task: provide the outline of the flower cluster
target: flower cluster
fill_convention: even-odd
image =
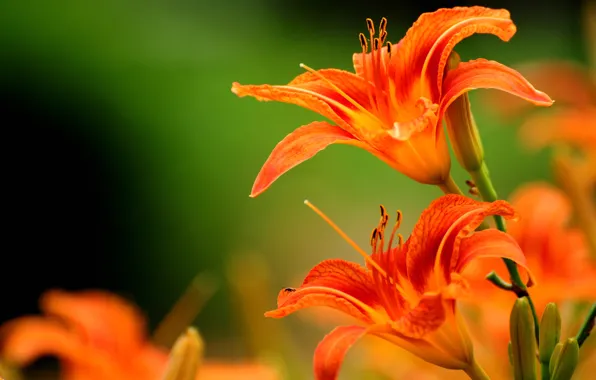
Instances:
[[[309,109],[328,119],[299,127],[276,145],[255,179],[250,197],[260,195],[283,174],[335,142],[363,148],[397,171],[421,184],[437,186],[444,194],[431,202],[420,214],[408,238],[399,233],[402,220],[408,216],[397,210],[394,220],[384,206],[380,206],[380,219],[370,235],[370,248],[363,249],[314,204],[304,202],[335,230],[364,259],[359,263],[329,257],[313,267],[298,286],[280,289],[275,307],[264,313],[267,318],[281,318],[307,308],[322,307],[339,312],[331,316],[314,313],[316,323],[335,327],[318,344],[312,361],[316,380],[337,380],[347,352],[362,338],[362,368],[391,379],[500,378],[564,380],[583,375],[592,379],[596,370],[596,342],[591,336],[596,314],[596,70],[558,62],[514,68],[484,58],[465,61],[453,50],[459,42],[475,34],[491,34],[508,42],[517,31],[508,11],[477,6],[443,9],[421,15],[400,41],[392,44],[388,37],[388,19],[366,20],[366,32],[359,35],[360,50],[352,56],[354,70],[314,69],[301,63],[304,72],[285,85],[231,85],[234,95],[295,104]],[[144,317],[133,303],[106,291],[47,291],[40,300],[42,315],[19,317],[0,326],[0,377],[19,377],[17,369],[49,355],[59,358],[61,380],[178,380],[239,379],[280,380],[283,372],[279,367],[252,362],[230,363],[203,358],[204,344],[197,330],[190,326],[198,313],[201,301],[194,282],[150,338],[146,333]],[[522,184],[507,200],[498,197],[467,92],[479,88],[501,90],[484,98],[485,108],[496,110],[501,118],[511,120],[530,108],[537,113],[522,122],[520,136],[532,149],[551,149],[555,184],[542,181]],[[240,294],[246,310],[265,308],[256,298],[267,292],[266,274],[258,260],[239,260],[230,266],[232,290]],[[260,317],[259,321],[248,318],[253,335],[270,335],[272,342],[284,335],[260,323],[280,323]],[[469,177],[465,194],[452,176],[450,146],[459,165]],[[537,111],[535,106],[551,107],[552,97],[562,102],[552,110]],[[587,10],[591,24],[596,20],[596,8]],[[290,345],[284,341],[275,348]]]
[[[359,338],[370,334],[405,350],[437,368],[461,370],[474,379],[509,377],[524,379],[568,379],[580,366],[580,345],[582,362],[592,351],[589,344],[584,344],[594,324],[594,304],[582,320],[576,312],[563,314],[567,319],[561,337],[561,316],[557,307],[567,302],[595,301],[596,271],[593,240],[596,236],[594,203],[596,115],[592,104],[535,117],[521,128],[535,146],[561,145],[554,158],[555,172],[562,189],[546,183],[525,184],[507,201],[499,200],[489,172],[467,91],[480,88],[498,89],[509,95],[490,102],[512,114],[523,108],[519,101],[513,107],[511,94],[535,106],[552,106],[553,100],[544,92],[537,90],[521,72],[494,61],[479,59],[463,62],[453,48],[462,40],[476,33],[492,34],[507,42],[517,31],[508,11],[477,7],[459,7],[422,14],[399,42],[389,43],[386,18],[377,25],[367,18],[367,34],[359,34],[361,51],[353,55],[354,72],[331,69],[316,70],[301,64],[306,71],[285,85],[232,85],[232,92],[241,97],[250,96],[262,101],[277,101],[295,104],[318,113],[330,121],[315,121],[292,132],[276,146],[257,176],[250,196],[258,196],[287,171],[334,143],[353,145],[369,151],[396,170],[418,182],[437,186],[445,193],[423,211],[407,240],[397,232],[403,215],[398,211],[396,225],[386,234],[390,217],[382,205],[379,224],[372,230],[370,254],[364,251],[314,205],[306,202],[364,257],[363,265],[338,259],[328,259],[316,265],[297,288],[284,288],[278,293],[277,308],[264,314],[279,319],[306,307],[327,306],[350,316],[355,323],[337,327],[320,342],[314,353],[314,375],[319,380],[336,379],[347,351]],[[412,357],[400,362],[396,353],[393,366],[380,366],[391,379],[406,365],[412,378],[432,378],[434,372],[427,366],[414,369]],[[465,196],[452,177],[448,138],[459,163],[469,175],[470,196]],[[538,80],[532,83],[550,89],[558,76],[547,75],[547,81]],[[596,93],[588,81],[581,81],[583,94]],[[375,352],[373,343],[366,350]]]

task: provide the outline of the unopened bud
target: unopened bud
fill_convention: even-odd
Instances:
[[[171,351],[169,361],[162,380],[195,380],[203,353],[203,342],[195,328],[189,327],[176,341]]]
[[[574,338],[569,338],[563,343],[559,343],[560,347],[558,354],[555,349],[555,351],[551,360],[551,380],[570,380],[579,361],[579,346],[577,340]],[[556,357],[554,354],[557,353]]]
[[[549,303],[546,307],[543,313],[540,325],[539,344],[539,359],[541,363],[549,363],[551,357],[555,346],[559,343],[561,328],[561,317],[555,303]]]
[[[471,109],[468,94],[464,93],[452,102],[447,109],[445,113],[445,119],[449,137],[453,147],[454,152],[458,161],[463,168],[468,171],[477,171],[482,165],[484,158],[484,153],[481,141]],[[446,71],[455,69],[459,65],[460,59],[458,53],[452,52],[449,58]]]
[[[536,345],[533,319],[529,303],[526,297],[521,297],[516,300],[510,316],[510,328],[511,346],[514,374],[514,380],[525,380],[536,379],[537,368],[536,367]]]

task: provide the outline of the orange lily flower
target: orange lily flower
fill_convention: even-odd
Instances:
[[[548,106],[553,102],[546,94],[537,90],[516,71],[497,62],[480,59],[462,63],[445,75],[446,60],[457,43],[475,33],[490,33],[507,42],[517,31],[507,10],[497,10],[481,7],[458,7],[422,14],[397,45],[387,44],[387,20],[383,17],[377,35],[372,20],[367,19],[370,41],[360,33],[361,52],[353,55],[355,73],[333,69],[315,70],[301,64],[308,72],[298,76],[287,85],[247,85],[233,84],[232,91],[240,97],[251,96],[263,101],[278,101],[295,104],[313,110],[336,124],[319,121],[300,127],[285,138],[277,145],[259,173],[250,196],[257,196],[265,190],[281,175],[333,143],[354,145],[367,150],[397,170],[419,182],[444,186],[450,182],[450,159],[441,122],[446,109],[457,97],[470,90],[478,88],[494,88],[511,93],[537,105]]]
[[[372,256],[364,252],[315,207],[310,206],[338,231],[366,259],[366,267],[340,259],[325,260],[311,270],[299,288],[284,288],[278,296],[278,308],[265,314],[269,317],[280,318],[309,306],[329,306],[357,319],[360,325],[338,327],[323,339],[315,351],[314,370],[317,379],[335,379],[347,350],[362,336],[369,334],[382,338],[402,347],[429,362],[450,369],[461,369],[468,372],[479,371],[474,360],[471,343],[460,315],[457,311],[455,300],[466,290],[466,281],[460,274],[473,259],[491,257],[507,257],[525,267],[525,259],[517,243],[508,235],[495,229],[473,232],[486,216],[497,214],[509,219],[515,216],[512,208],[505,200],[489,203],[481,202],[459,195],[446,195],[434,201],[422,214],[411,235],[404,244],[401,235],[397,235],[398,246],[391,247],[401,219],[399,212],[397,222],[392,232],[386,250],[384,232],[388,219],[385,209],[381,208],[381,221],[371,236]]]
[[[20,365],[27,365],[42,356],[49,355],[57,356],[61,361],[62,365],[61,380],[100,380],[161,379],[168,363],[168,351],[149,342],[144,333],[144,319],[136,308],[122,299],[110,293],[99,291],[84,291],[73,293],[55,290],[45,293],[41,300],[40,305],[46,316],[30,316],[18,318],[2,326],[2,356],[11,362]],[[278,378],[272,369],[254,364],[238,365],[207,364],[200,367],[197,380],[234,378],[274,380]]]

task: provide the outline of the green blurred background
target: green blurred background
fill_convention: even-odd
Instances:
[[[456,3],[428,1],[400,5],[395,2],[353,3],[336,0],[321,4],[317,1],[227,0],[216,2],[177,0],[31,1],[5,0],[0,3],[0,90],[5,147],[4,172],[6,221],[3,273],[0,279],[5,299],[0,314],[3,320],[36,311],[37,298],[44,289],[55,287],[68,289],[105,288],[132,298],[146,313],[154,328],[198,272],[210,273],[220,286],[195,321],[208,342],[207,356],[233,357],[251,354],[242,322],[248,319],[234,298],[225,273],[231,257],[253,251],[272,272],[270,287],[253,296],[273,309],[278,288],[295,285],[307,270],[323,258],[338,257],[359,260],[358,256],[302,202],[307,198],[320,207],[361,245],[366,246],[371,229],[376,225],[380,202],[390,210],[401,209],[405,216],[402,232],[407,235],[422,209],[440,193],[438,189],[418,184],[395,172],[365,151],[345,146],[332,147],[282,177],[267,192],[254,200],[248,197],[255,176],[275,144],[295,128],[321,117],[295,106],[240,99],[230,92],[231,82],[284,84],[302,72],[299,62],[315,68],[332,67],[350,69],[352,53],[360,49],[356,34],[365,29],[364,18],[389,17],[389,38],[396,42],[420,13]],[[579,2],[541,2],[539,6],[513,1],[473,3],[510,9],[519,33],[507,44],[492,36],[473,36],[456,48],[464,60],[482,56],[512,65],[529,60],[563,58],[584,62]],[[474,109],[483,135],[487,156],[497,187],[503,197],[524,181],[549,178],[547,152],[529,153],[516,138],[516,128],[504,124],[477,101]],[[304,367],[309,368],[313,348],[324,331],[294,317],[283,321],[259,319],[257,332],[281,324],[297,328],[291,336],[298,339]],[[255,271],[246,271],[242,280],[250,290]],[[455,177],[462,185],[465,177],[454,161]]]

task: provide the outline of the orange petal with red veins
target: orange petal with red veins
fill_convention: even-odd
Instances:
[[[479,88],[496,89],[510,93],[539,106],[550,106],[553,102],[551,98],[545,93],[535,89],[519,72],[497,62],[483,59],[479,59],[471,61],[460,63],[456,69],[449,71],[444,84],[444,93],[441,108],[441,113],[459,96],[468,91]]]
[[[77,361],[82,359],[81,343],[75,333],[69,330],[63,325],[55,321],[40,317],[23,317],[7,323],[2,328],[2,357],[20,366],[25,366],[43,356],[54,355],[66,360]]]
[[[465,196],[450,194],[441,197],[434,201],[430,205],[421,215],[405,245],[406,253],[406,263],[407,275],[414,288],[420,293],[424,293],[428,282],[438,259],[445,279],[448,283],[458,258],[459,245],[463,237],[472,232],[488,215],[501,215],[507,218],[512,218],[515,214],[513,209],[506,201],[498,201],[490,203],[477,201]]]
[[[425,80],[431,91],[431,101],[437,102],[441,93],[441,85],[445,64],[454,46],[463,39],[475,33],[492,34],[507,42],[514,34],[516,29],[507,10],[501,9],[492,9],[476,6],[474,7],[457,7],[449,9],[441,9],[435,12],[422,14],[409,30],[393,54],[397,57],[395,78],[396,83],[400,83],[405,95],[409,93],[413,85],[420,79]]]
[[[522,139],[532,148],[541,148],[550,144],[566,143],[589,151],[596,151],[596,107],[587,107],[583,109],[570,109],[547,115],[538,115],[529,119],[521,128]]]
[[[40,302],[41,308],[46,314],[56,316],[70,323],[87,343],[97,348],[119,355],[125,356],[138,349],[144,342],[144,332],[145,322],[143,317],[135,307],[116,295],[101,291],[66,292],[57,290],[45,292]]]
[[[441,294],[425,294],[420,301],[417,306],[398,320],[391,324],[392,327],[403,335],[410,338],[418,339],[431,332],[439,328],[444,322],[446,318],[446,312]]]
[[[309,71],[298,76],[287,85],[242,85],[236,82],[232,86],[232,92],[240,97],[251,96],[261,101],[278,101],[297,105],[314,111],[329,119],[351,133],[355,134],[359,131],[351,127],[354,112],[360,112],[361,108],[370,109],[370,100],[368,96],[370,84],[360,77],[350,72],[333,69],[325,69],[314,72]]]
[[[315,350],[313,363],[314,367],[315,380],[333,380],[337,379],[340,368],[347,352],[353,344],[366,334],[367,329],[359,326],[343,326],[335,329],[330,333],[324,337]]]
[[[283,174],[299,164],[311,158],[316,154],[330,145],[334,143],[340,143],[356,145],[363,145],[351,135],[351,134],[336,126],[331,125],[326,122],[315,122],[301,127],[291,133],[278,143],[263,166],[256,179],[251,192],[251,197],[255,197],[263,192],[278,178]]]
[[[370,108],[370,99],[368,95],[371,85],[361,77],[351,72],[335,69],[322,69],[315,72],[306,72],[293,79],[287,86],[308,90],[314,92],[335,100],[350,108],[355,106],[337,91],[338,89],[357,103],[368,109]]]
[[[366,323],[370,323],[379,318],[378,311],[380,304],[370,272],[357,264],[338,259],[322,261],[310,271],[300,288],[286,288],[281,290],[278,296],[278,308],[265,314],[268,317],[281,318],[303,308],[315,306],[327,306],[343,312]]]
[[[353,56],[353,64],[356,74],[360,77],[365,79],[366,81],[374,83],[375,82],[374,73],[373,67],[377,67],[373,63],[373,61],[371,53],[354,53]],[[389,66],[390,58],[387,46],[385,46],[380,49],[381,55],[380,59],[381,63],[378,68],[380,70],[378,75],[385,78],[388,74],[387,69]],[[375,55],[379,53],[376,51]]]
[[[512,260],[524,269],[527,273],[530,281],[528,285],[532,285],[534,281],[533,277],[526,263],[526,257],[513,237],[503,232],[493,229],[476,232],[468,238],[462,239],[459,252],[459,257],[454,271],[461,273],[472,260],[484,258],[506,258]]]

